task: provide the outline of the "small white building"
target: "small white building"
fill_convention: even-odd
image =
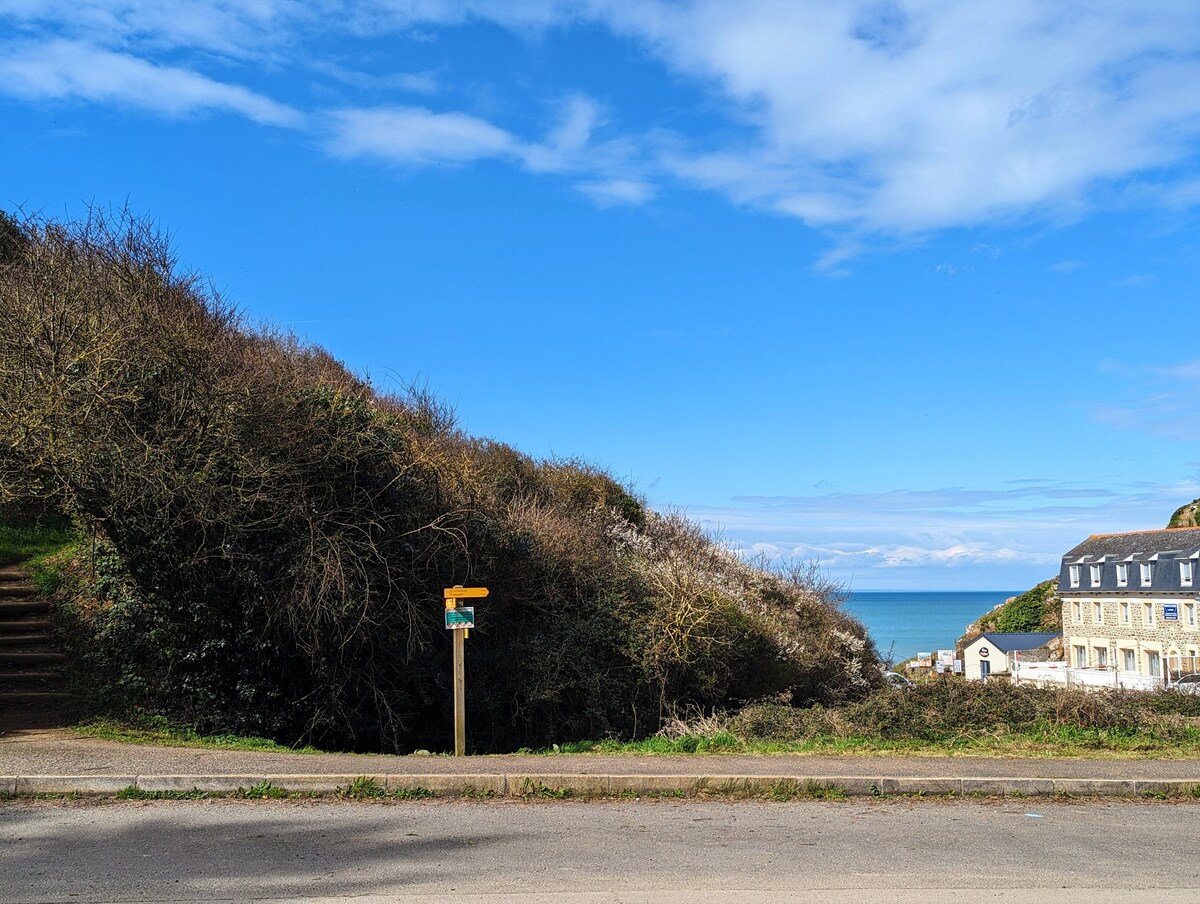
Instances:
[[[967,680],[986,680],[989,675],[1010,674],[1012,670],[1012,662],[1024,652],[1037,650],[1036,659],[1046,659],[1046,653],[1040,650],[1051,641],[1062,637],[1057,633],[1022,633],[986,632],[963,645],[964,675]]]

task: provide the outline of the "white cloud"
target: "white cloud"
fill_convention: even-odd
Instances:
[[[0,93],[31,99],[79,99],[97,102],[112,102],[172,115],[180,115],[199,110],[223,110],[237,113],[261,124],[277,126],[297,126],[302,118],[297,111],[245,88],[216,81],[188,70],[156,65],[135,57],[100,49],[80,42],[57,40],[44,43],[10,44],[0,49]]]
[[[824,229],[835,243],[821,265],[831,269],[885,237],[889,242],[954,227],[1076,217],[1113,203],[1176,207],[1200,204],[1195,162],[1200,130],[1200,5],[1184,3],[1131,4],[1122,0],[960,0],[849,0],[839,3],[787,3],[771,0],[369,0],[352,4],[338,0],[196,0],[0,0],[0,15],[26,35],[64,36],[120,55],[104,62],[111,71],[124,59],[124,84],[146,83],[155,71],[182,87],[194,106],[225,107],[265,122],[281,119],[281,106],[252,92],[151,60],[172,51],[286,66],[292,58],[318,58],[317,42],[327,34],[396,41],[395,53],[420,30],[436,38],[442,29],[482,21],[548,42],[559,39],[556,30],[584,22],[607,28],[709,96],[698,109],[704,122],[685,133],[613,136],[624,111],[605,114],[582,95],[565,103],[561,124],[541,140],[518,140],[516,127],[464,113],[427,111],[411,143],[364,133],[355,150],[418,163],[503,157],[531,172],[581,175],[579,190],[596,200],[643,203],[651,186],[669,178]],[[78,72],[69,90],[87,99],[132,101],[133,90],[92,85]],[[170,111],[169,92],[150,86],[144,106]],[[400,74],[403,90],[431,90],[430,78]],[[448,150],[420,142],[442,137]],[[517,88],[536,95],[545,85]]]
[[[480,118],[457,112],[437,113],[418,107],[390,107],[359,110],[342,110],[332,115],[333,129],[330,147],[335,154],[346,157],[369,156],[407,167],[440,163],[465,163],[482,159],[509,156],[520,157],[521,143],[509,133]]]
[[[744,148],[699,154],[681,166],[680,174],[821,226],[834,225],[904,234],[1079,206],[1094,185],[1185,158],[1197,135],[1200,96],[1190,88],[1200,79],[1200,64],[1195,57],[1200,11],[1189,5],[1132,6],[1112,1],[1046,5],[1028,0],[945,4],[936,0],[786,5],[764,0],[734,4],[701,0],[685,6],[662,3],[623,7],[614,19],[649,41],[670,67],[708,81],[735,103],[752,130]]]
[[[408,168],[446,163],[463,164],[486,159],[507,159],[533,173],[547,173],[587,177],[574,187],[601,206],[642,204],[654,197],[654,187],[636,174],[638,167],[627,144],[621,141],[595,142],[592,133],[603,122],[597,105],[587,97],[575,96],[563,103],[559,120],[541,141],[528,141],[482,118],[461,112],[437,112],[421,107],[400,106],[341,110],[331,115],[330,152],[342,157],[371,157]]]
[[[321,0],[189,0],[185,4],[174,0],[0,0],[0,14],[27,31],[41,30],[112,48],[169,49],[197,49],[235,57],[258,58],[295,38],[301,26],[340,4]]]
[[[374,74],[347,67],[328,61],[317,61],[310,64],[312,70],[323,75],[327,75],[339,82],[357,88],[369,90],[398,91],[427,95],[437,93],[441,87],[438,74],[432,71],[408,72],[390,72],[382,74]]]
[[[619,204],[638,206],[652,200],[655,194],[654,187],[642,181],[627,179],[615,179],[605,181],[581,183],[575,186],[577,190],[583,193],[600,206],[605,207]]]

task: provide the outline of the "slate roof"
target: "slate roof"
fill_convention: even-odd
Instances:
[[[982,637],[987,639],[991,646],[1004,653],[1034,649],[1044,645],[1050,641],[1062,637],[1061,633],[1019,633],[997,632],[985,632]]]
[[[1200,528],[1172,528],[1133,532],[1092,535],[1064,555],[1066,562],[1074,562],[1085,556],[1095,559],[1100,556],[1110,556],[1122,559],[1139,553],[1144,557],[1157,553],[1171,552],[1189,556],[1200,548]]]
[[[1200,580],[1187,585],[1182,584],[1178,562],[1185,559],[1200,560],[1200,528],[1169,528],[1153,530],[1090,536],[1063,556],[1058,587],[1060,593],[1082,594],[1093,593],[1134,593],[1159,592],[1192,594],[1200,589]],[[1126,584],[1117,583],[1116,563],[1137,563],[1128,568]],[[1140,566],[1143,562],[1151,568],[1151,583],[1142,585]],[[1080,580],[1078,585],[1072,587],[1069,570],[1074,564],[1080,567]],[[1101,567],[1100,584],[1092,584],[1090,568],[1093,564]]]

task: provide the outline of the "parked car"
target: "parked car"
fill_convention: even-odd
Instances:
[[[1184,675],[1167,685],[1167,689],[1183,694],[1196,695],[1200,695],[1200,673],[1193,673]]]
[[[913,686],[913,683],[905,676],[895,672],[884,672],[885,679],[890,686],[907,688]]]

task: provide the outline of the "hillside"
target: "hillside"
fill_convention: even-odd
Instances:
[[[83,222],[0,219],[0,512],[58,511],[70,516],[84,542],[58,558],[53,579],[73,645],[76,676],[98,708],[111,712],[161,715],[208,733],[229,732],[363,750],[444,749],[452,694],[441,588],[458,584],[488,586],[493,594],[479,606],[467,658],[471,736],[475,750],[508,750],[583,737],[639,737],[653,732],[675,711],[729,707],[764,696],[827,703],[860,696],[881,682],[876,653],[862,625],[839,609],[840,593],[808,568],[773,573],[751,566],[679,515],[657,513],[608,472],[582,461],[536,460],[503,443],[465,433],[435,396],[425,391],[384,393],[321,349],[274,328],[253,324],[197,275],[179,272],[164,237],[144,221],[95,213]],[[404,336],[395,349],[402,368]]]
[[[1024,593],[1009,599],[983,616],[970,626],[959,642],[960,646],[979,634],[990,631],[1005,632],[1039,632],[1062,631],[1061,604],[1055,589],[1057,577],[1038,584]]]
[[[1185,527],[1200,527],[1200,498],[1182,506],[1174,512],[1167,526],[1168,528]]]

